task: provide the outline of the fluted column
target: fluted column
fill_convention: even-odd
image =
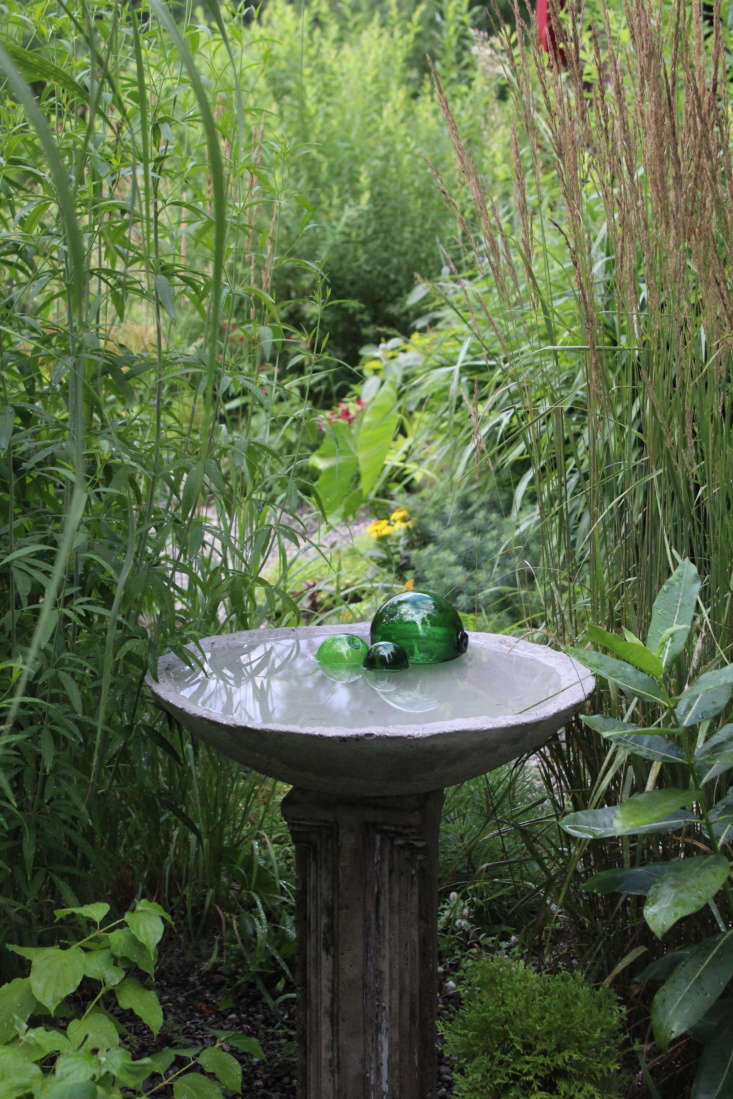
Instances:
[[[434,1099],[436,1074],[435,1025],[437,970],[437,857],[442,791],[402,797],[346,798],[295,788],[284,799],[282,808],[296,847],[297,899],[298,1099]]]

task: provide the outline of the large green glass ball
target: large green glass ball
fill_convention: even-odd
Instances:
[[[316,653],[316,658],[323,667],[329,669],[349,669],[361,667],[368,649],[367,643],[361,638],[352,634],[339,634],[328,638],[321,644]]]
[[[370,634],[372,643],[387,641],[397,644],[406,652],[410,664],[430,664],[451,660],[467,650],[468,638],[458,613],[447,601],[441,597],[423,592],[405,591],[389,599],[379,608],[372,621]]]

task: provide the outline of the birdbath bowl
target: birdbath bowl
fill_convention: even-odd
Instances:
[[[296,846],[297,890],[298,1099],[430,1099],[435,1093],[435,1035],[438,830],[444,788],[492,769],[539,746],[576,712],[594,687],[593,675],[571,658],[550,648],[499,635],[471,633],[467,652],[451,661],[393,671],[326,671],[315,658],[325,638],[344,632],[344,627],[322,626],[249,631],[207,638],[191,648],[191,663],[169,653],[158,662],[158,678],[147,683],[160,703],[192,733],[249,768],[293,785],[281,806]],[[349,631],[368,639],[369,625],[349,626]]]

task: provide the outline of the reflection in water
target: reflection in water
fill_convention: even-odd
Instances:
[[[458,718],[491,717],[520,713],[553,696],[561,683],[555,670],[521,653],[493,651],[476,645],[454,661],[441,664],[415,666],[399,671],[324,670],[314,656],[322,637],[241,643],[223,637],[206,651],[203,669],[175,664],[169,674],[170,685],[189,702],[202,709],[255,725],[274,725],[300,728],[325,727],[361,728],[415,723],[415,714],[422,714],[429,723]]]

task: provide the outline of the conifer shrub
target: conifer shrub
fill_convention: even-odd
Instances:
[[[462,1002],[457,1014],[443,1025],[446,1052],[455,1062],[456,1072],[455,1099],[599,1099],[619,1095],[617,1072],[620,1064],[622,1009],[614,992],[608,988],[596,988],[576,973],[538,974],[520,960],[504,956],[479,958],[466,964],[460,986]]]

